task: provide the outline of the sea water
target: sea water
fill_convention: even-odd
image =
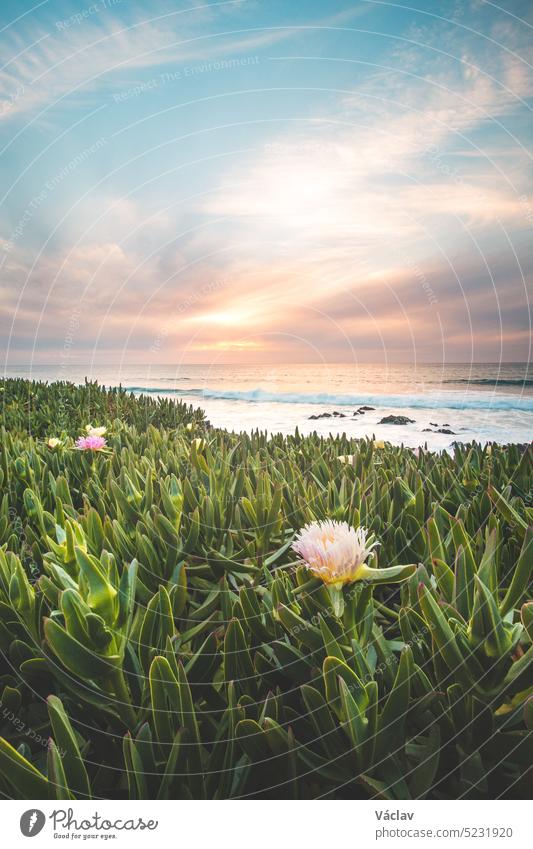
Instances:
[[[443,364],[386,364],[192,365],[73,364],[69,362],[55,365],[12,366],[4,369],[4,376],[21,376],[39,380],[70,380],[79,384],[87,378],[109,386],[121,385],[135,393],[174,398],[202,408],[213,425],[235,431],[261,429],[273,433],[293,433],[296,427],[304,434],[316,431],[323,435],[345,433],[351,437],[373,437],[414,447],[426,444],[432,450],[447,449],[456,441],[530,442],[533,436],[533,368],[523,363]],[[381,424],[380,419],[392,414],[405,416],[414,422],[404,425]],[[353,416],[362,405],[375,408]],[[311,419],[329,412],[331,417]],[[454,433],[437,433],[444,428]]]

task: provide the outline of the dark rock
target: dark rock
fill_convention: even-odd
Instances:
[[[308,418],[311,420],[316,420],[324,418],[331,418],[333,414],[326,412],[319,414],[313,414]],[[334,413],[333,415],[344,415],[342,414]]]
[[[405,425],[409,423],[414,423],[415,421],[405,416],[399,415],[390,415],[383,418],[379,421],[379,424]]]
[[[365,405],[358,407],[358,412],[365,411],[370,411],[375,410],[375,408],[370,406]]]
[[[451,429],[444,427],[442,428],[440,428],[435,432],[443,434],[457,435]]]
[[[438,423],[429,422],[430,426],[434,427],[438,427]]]
[[[424,432],[435,432],[430,428],[425,428],[421,431]]]
[[[449,423],[443,423],[443,427],[450,427]]]

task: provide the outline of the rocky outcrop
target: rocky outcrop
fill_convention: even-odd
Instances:
[[[334,417],[341,418],[345,418],[346,414],[336,411],[332,413],[326,412],[318,414],[313,414],[309,416],[309,420],[316,420],[326,418],[330,418]]]
[[[422,432],[428,432],[445,434],[450,435],[456,435],[456,432],[452,431],[449,426],[443,425],[440,429],[437,424],[429,422],[434,427],[438,429],[434,430],[430,427],[431,428],[424,428]]]
[[[346,418],[347,414],[337,411],[331,412],[325,412],[317,414],[313,414],[309,416],[309,420],[316,420],[326,418],[330,418],[334,417],[339,418]],[[352,415],[353,417],[361,415],[364,415],[366,411],[372,411],[376,408],[369,406],[365,405],[358,408]]]
[[[414,423],[416,421],[402,415],[390,415],[383,418],[379,421],[379,425],[380,424],[405,425],[410,423]]]

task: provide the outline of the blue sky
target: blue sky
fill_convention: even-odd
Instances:
[[[391,2],[224,2],[148,3],[106,0],[31,4],[3,2],[0,16],[0,144],[2,173],[0,221],[2,280],[1,324],[7,362],[55,362],[68,355],[72,362],[128,360],[139,362],[249,362],[382,360],[523,360],[529,358],[533,217],[532,169],[533,15],[530,3],[442,2],[403,4]]]

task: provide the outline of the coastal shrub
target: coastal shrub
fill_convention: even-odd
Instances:
[[[96,382],[87,381],[81,386],[65,381],[49,383],[19,379],[0,380],[0,408],[2,425],[11,433],[24,433],[39,437],[49,434],[51,426],[57,439],[62,435],[76,436],[87,423],[118,420],[141,429],[151,424],[156,427],[174,428],[190,422],[200,422],[204,420],[203,412],[183,403],[148,395],[136,396],[120,387],[101,388]]]
[[[0,463],[0,793],[22,799],[143,798],[527,798],[533,755],[533,605],[530,599],[533,558],[532,447],[467,444],[440,454],[340,436],[237,434],[207,427],[202,414],[186,406],[97,387],[3,381],[3,422]],[[344,584],[341,598],[302,564],[291,546],[305,524],[328,520],[366,528],[378,544],[370,566],[379,572]],[[106,427],[101,450],[75,448],[87,425]]]

